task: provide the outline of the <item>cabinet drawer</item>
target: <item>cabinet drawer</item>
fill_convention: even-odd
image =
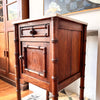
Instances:
[[[49,23],[45,24],[43,24],[33,25],[20,27],[20,37],[48,37],[49,35]]]

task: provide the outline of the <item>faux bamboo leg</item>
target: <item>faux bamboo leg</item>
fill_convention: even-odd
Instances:
[[[83,55],[82,59],[82,63],[81,76],[80,89],[80,100],[84,100],[84,81],[85,77],[84,79],[85,73],[85,62],[86,48],[86,39],[87,29],[86,31],[87,27],[88,26],[84,26],[83,29],[83,34],[84,32],[83,37],[83,46],[82,57]]]
[[[84,100],[84,77],[81,77],[80,90],[80,100]]]
[[[54,79],[53,82],[54,83],[52,89],[52,100],[58,100],[58,94],[57,87],[57,83],[55,82],[57,82],[56,78],[52,78]]]
[[[59,93],[55,94],[52,96],[52,100],[58,100],[58,94]]]
[[[21,96],[20,85],[17,80],[17,86],[16,84],[17,90],[16,89],[17,93],[17,100],[21,100]]]
[[[15,61],[16,75],[16,86],[17,96],[17,100],[21,100],[20,86],[20,74],[19,61],[19,43],[18,36],[19,38],[18,33],[18,25],[15,25],[15,40],[14,38],[15,46]]]
[[[46,100],[49,100],[49,91],[46,91]]]

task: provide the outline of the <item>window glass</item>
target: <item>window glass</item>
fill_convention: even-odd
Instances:
[[[3,22],[3,8],[1,8],[0,11],[0,22]]]
[[[11,3],[12,2],[17,0],[7,0],[7,3]]]
[[[3,0],[0,0],[0,7],[3,6]]]
[[[8,6],[8,20],[16,20],[18,17],[17,7],[17,3],[15,3],[13,4]]]

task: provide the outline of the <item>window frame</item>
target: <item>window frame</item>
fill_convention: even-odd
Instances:
[[[18,2],[18,0],[15,0],[9,3],[7,1],[9,0],[6,0],[6,10],[7,14],[6,12],[7,19],[5,20],[9,21],[13,21],[11,20],[9,20],[8,11],[8,6],[12,5]],[[18,13],[18,12],[17,11],[17,13]],[[17,19],[18,19],[18,18],[17,17]]]
[[[3,0],[2,3],[2,7],[1,5],[0,10],[2,9],[3,11]],[[1,22],[0,20],[0,24],[2,22],[4,22],[4,14],[3,14],[2,18],[3,16],[3,20]],[[2,11],[2,13],[3,13],[3,12]]]

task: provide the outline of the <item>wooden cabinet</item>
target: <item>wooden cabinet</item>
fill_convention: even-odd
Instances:
[[[23,14],[22,15],[18,13],[21,12],[21,1],[23,4],[23,0],[0,0],[0,79],[2,79],[14,85],[15,85],[15,52],[14,37],[14,27],[12,23],[14,23],[12,22],[20,19],[29,18],[28,17],[28,15],[23,11]],[[26,1],[28,6],[28,0],[24,0],[24,5],[25,7],[26,5]],[[24,11],[24,7],[26,10],[27,6],[26,9],[24,6],[23,8]],[[27,11],[26,12],[29,10],[27,8]],[[23,17],[24,14],[24,18]]]
[[[59,90],[63,89],[65,87],[74,81],[79,78],[81,78],[80,95],[80,100],[83,100],[84,88],[84,81],[85,61],[85,57],[86,37],[86,28],[87,24],[82,22],[72,20],[72,19],[63,17],[58,15],[54,15],[56,16],[49,17],[45,17],[40,19],[28,20],[20,21],[15,23],[15,46],[16,68],[17,86],[18,100],[21,100],[20,95],[20,84],[19,86],[20,81],[23,81],[32,83],[38,86],[47,90],[47,91],[52,92],[52,99],[54,100],[58,100],[57,94]]]

